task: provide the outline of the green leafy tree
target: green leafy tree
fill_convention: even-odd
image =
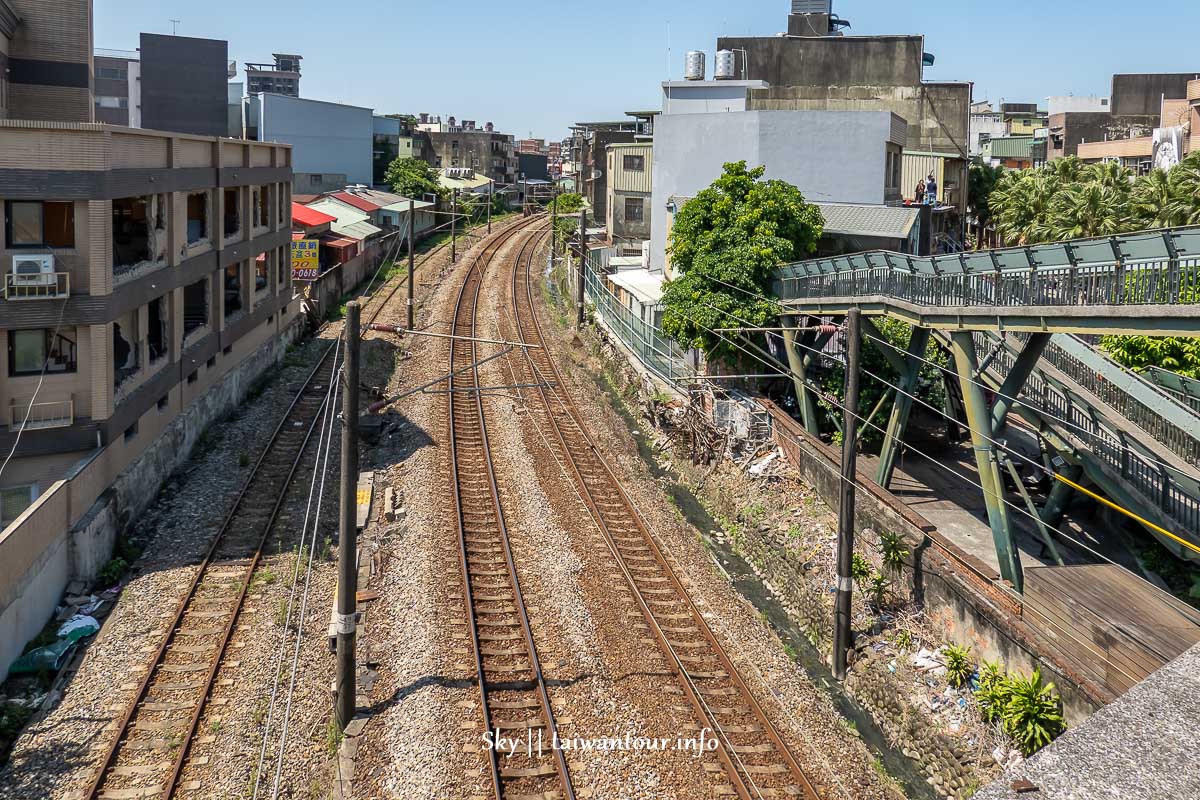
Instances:
[[[584,206],[584,198],[579,193],[566,193],[557,195],[554,205],[559,215],[572,214],[578,213]]]
[[[397,158],[388,166],[385,176],[385,183],[391,186],[393,191],[406,197],[419,198],[426,194],[434,194],[443,199],[449,198],[449,191],[439,183],[438,174],[427,162],[416,158]]]
[[[805,200],[798,188],[780,180],[762,180],[766,168],[748,169],[745,161],[725,164],[722,176],[684,205],[675,218],[668,247],[676,277],[667,283],[664,293],[663,330],[683,346],[702,348],[711,360],[741,361],[740,352],[713,329],[768,325],[778,315],[770,295],[773,270],[780,264],[814,253],[825,223],[818,208]]]
[[[1004,168],[1000,166],[994,167],[983,162],[981,158],[976,158],[971,163],[968,176],[968,204],[978,220],[984,227],[990,225],[992,221],[992,212],[990,202],[991,196],[1004,172]]]

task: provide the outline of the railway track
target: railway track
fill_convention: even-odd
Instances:
[[[269,534],[281,510],[286,490],[296,473],[329,398],[334,371],[334,345],[330,346],[307,377],[283,416],[212,541],[138,689],[136,697],[117,724],[117,729],[103,762],[83,796],[88,799],[169,798],[177,789],[201,787],[180,785],[180,776],[188,758],[204,708],[211,694]]]
[[[450,418],[450,447],[453,487],[467,623],[477,678],[481,716],[487,731],[496,737],[520,741],[520,750],[502,760],[497,747],[488,748],[493,792],[496,800],[574,800],[575,795],[562,751],[551,746],[557,732],[551,702],[533,638],[509,538],[489,445],[479,380],[477,343],[471,340],[476,334],[476,307],[484,273],[502,247],[524,228],[522,224],[500,234],[477,256],[459,292],[454,313],[453,335],[449,347],[450,385],[448,395]],[[538,737],[546,746],[539,752]]]
[[[517,358],[519,381],[538,386],[526,396],[532,417],[541,428],[549,448],[571,478],[633,594],[635,604],[675,674],[677,689],[686,699],[699,728],[715,732],[718,743],[716,762],[707,762],[705,768],[729,783],[714,785],[714,793],[742,798],[795,797],[817,800],[821,797],[789,750],[700,613],[613,470],[587,433],[583,418],[564,386],[555,362],[547,350],[533,300],[533,268],[543,235],[530,235],[512,265],[511,286],[513,318],[519,340],[541,349],[524,348]]]

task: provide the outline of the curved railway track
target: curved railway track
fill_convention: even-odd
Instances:
[[[139,688],[135,699],[123,715],[101,768],[96,772],[84,797],[109,799],[170,797],[177,787],[202,715],[223,661],[268,536],[280,511],[287,489],[297,471],[327,402],[334,369],[334,345],[330,345],[293,399],[211,543]]]
[[[532,753],[518,752],[502,761],[497,747],[488,748],[492,777],[492,790],[497,800],[574,800],[575,795],[562,751],[551,746],[557,731],[546,683],[533,639],[509,538],[488,440],[477,363],[479,356],[475,341],[477,304],[484,273],[502,247],[524,228],[522,224],[500,234],[475,259],[458,294],[454,315],[453,333],[457,338],[450,341],[449,365],[452,376],[449,389],[451,474],[460,548],[460,559],[469,634],[478,682],[480,709],[486,730],[494,736],[520,740],[524,750],[527,736],[534,741]],[[546,749],[538,753],[539,733]]]
[[[524,348],[516,360],[525,374],[521,381],[538,386],[528,396],[531,416],[542,429],[549,448],[569,474],[633,594],[636,605],[673,670],[698,726],[715,732],[719,745],[716,753],[719,764],[706,764],[706,769],[723,774],[729,783],[714,787],[716,795],[735,795],[740,798],[799,797],[816,800],[820,797],[703,618],[610,465],[588,435],[583,418],[565,387],[555,362],[547,350],[533,300],[533,268],[543,235],[530,235],[512,266],[511,286],[513,318],[519,340],[540,349]]]
[[[169,798],[180,787],[180,781],[207,702],[211,694],[268,537],[326,403],[334,369],[332,344],[308,376],[280,421],[205,554],[166,635],[152,657],[152,665],[139,685],[136,696],[119,721],[101,767],[96,771],[82,797],[92,800],[124,800],[134,798]],[[374,321],[406,282],[405,274],[384,294],[373,296],[368,321]],[[450,246],[446,241],[421,256],[417,266],[423,266]]]

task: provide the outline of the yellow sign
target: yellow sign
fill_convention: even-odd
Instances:
[[[319,277],[320,269],[318,259],[318,241],[314,239],[302,239],[292,242],[292,265],[293,281],[313,281]]]

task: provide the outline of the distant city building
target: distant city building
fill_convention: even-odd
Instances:
[[[373,109],[262,92],[244,97],[246,138],[266,142],[291,143],[295,193],[316,194],[343,189],[348,184],[372,185],[374,176],[373,154],[374,150],[375,117]]]
[[[0,0],[0,118],[78,122],[92,122],[94,117],[92,32],[91,28],[92,0]]]
[[[606,197],[606,230],[609,240],[619,253],[641,255],[643,242],[650,239],[653,208],[651,190],[654,144],[636,141],[635,143],[609,145],[606,150],[607,156],[606,170],[609,176]]]
[[[980,104],[973,104],[973,109],[979,108],[972,111],[970,118],[970,139],[969,152],[972,157],[980,156],[984,144],[993,138],[1007,136],[1008,128],[1001,113],[992,111],[990,102]]]
[[[294,97],[300,97],[300,84],[302,56],[289,54],[273,54],[274,61],[272,64],[252,63],[245,64],[246,76],[246,90],[249,95],[264,93],[271,93]]]
[[[438,169],[459,168],[470,169],[502,185],[510,185],[516,182],[518,175],[518,160],[513,136],[494,131],[494,126],[489,122],[482,131],[476,128],[465,129],[455,123],[455,118],[450,116],[446,131],[427,131],[433,157],[433,166]]]

